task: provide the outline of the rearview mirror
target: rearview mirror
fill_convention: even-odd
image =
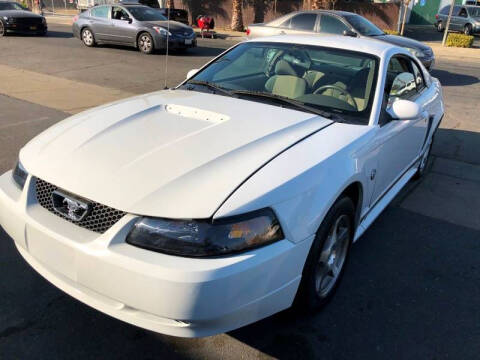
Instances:
[[[400,99],[395,100],[391,105],[387,110],[387,111],[393,120],[411,120],[416,119],[420,117],[422,112],[421,107],[416,103],[412,101]]]
[[[196,75],[198,73],[199,69],[194,69],[190,70],[187,74],[187,79],[189,79]]]
[[[355,37],[357,37],[357,33],[351,30],[344,30],[343,33],[344,36]]]

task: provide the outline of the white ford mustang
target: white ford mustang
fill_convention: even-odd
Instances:
[[[235,329],[295,305],[315,311],[332,295],[342,275],[350,248],[411,177],[423,175],[434,135],[444,112],[441,86],[408,51],[380,41],[340,37],[283,36],[244,42],[230,49],[199,70],[190,71],[189,78],[175,89],[156,92],[110,104],[70,117],[37,136],[21,150],[16,168],[0,177],[0,222],[26,261],[54,285],[83,302],[113,317],[157,332],[186,337],[206,336]]]

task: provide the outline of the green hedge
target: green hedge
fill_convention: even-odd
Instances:
[[[386,34],[393,35],[399,35],[401,34],[397,31],[396,30],[382,29]]]
[[[462,34],[453,33],[449,33],[446,42],[446,46],[451,47],[459,47],[468,48],[472,46],[475,37],[471,36]]]

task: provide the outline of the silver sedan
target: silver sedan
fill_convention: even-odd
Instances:
[[[197,46],[196,34],[190,26],[174,21],[169,21],[162,15],[160,11],[149,7],[137,4],[120,4],[118,5],[102,5],[93,7],[74,18],[73,29],[74,36],[82,40],[85,45],[91,47],[103,43],[132,46],[138,48],[141,52],[149,54],[156,50],[167,48],[167,38],[169,47],[173,49],[185,49]]]

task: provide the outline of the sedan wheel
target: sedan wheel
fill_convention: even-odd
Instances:
[[[154,49],[153,40],[150,34],[146,33],[142,33],[139,37],[138,39],[138,43],[137,45],[139,50],[143,53],[147,54],[151,54],[152,53]]]
[[[350,198],[345,196],[336,201],[325,217],[318,231],[309,253],[303,270],[301,283],[294,303],[295,307],[301,311],[310,310],[317,310],[327,302],[333,295],[340,281],[346,264],[350,246],[352,242],[354,231],[354,225],[355,210],[353,202]]]
[[[5,27],[2,21],[0,21],[0,37],[5,36],[6,36],[7,32],[6,33]]]
[[[87,28],[82,30],[82,40],[85,45],[89,47],[91,47],[95,45],[95,41],[94,36],[91,30]]]

